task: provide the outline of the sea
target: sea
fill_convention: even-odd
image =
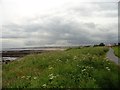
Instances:
[[[0,62],[3,61],[8,61],[6,60],[12,61],[17,60],[19,58],[21,57],[2,57],[2,52],[13,51],[20,51],[31,50],[36,51],[40,50],[45,51],[45,50],[49,51],[58,50],[65,50],[67,48],[65,47],[37,47],[33,48],[3,48],[0,52],[1,56],[0,57]]]

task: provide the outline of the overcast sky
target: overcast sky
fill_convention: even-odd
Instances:
[[[108,43],[113,43],[118,41],[118,0],[4,0],[0,1],[0,9],[2,13],[0,11],[0,13],[2,17],[0,21],[2,25],[2,34],[0,38],[2,39],[2,44],[3,48],[27,47],[36,46],[51,46],[72,45],[78,45],[93,44],[97,44],[101,42]]]

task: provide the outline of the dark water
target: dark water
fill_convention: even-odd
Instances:
[[[64,50],[66,48],[64,47],[42,47],[38,48],[3,48],[2,51],[16,51],[29,50]],[[0,52],[1,52],[1,51],[0,50]]]
[[[67,48],[59,47],[41,47],[39,48],[9,48],[11,49],[6,48],[2,49],[2,51],[0,53],[7,53],[7,55],[8,55],[8,52],[13,52],[11,53],[17,54],[19,52],[23,51],[23,52],[19,54],[19,55],[26,52],[26,51],[30,52],[28,51],[41,51],[39,52],[44,51],[48,50],[46,51],[58,50],[65,50]],[[3,55],[1,62],[3,60],[4,61],[8,61],[6,60],[13,61],[15,60],[20,57],[9,56],[4,56]]]

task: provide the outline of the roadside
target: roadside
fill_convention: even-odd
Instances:
[[[114,50],[111,48],[110,47],[108,53],[107,51],[107,56],[109,59],[117,64],[119,64],[120,60],[120,57],[119,59],[116,55],[115,57]]]

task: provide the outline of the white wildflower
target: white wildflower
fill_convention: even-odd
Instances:
[[[108,67],[105,68],[109,71],[110,71],[110,68]]]
[[[50,74],[49,77],[49,79],[53,79],[54,78],[53,74]]]
[[[76,60],[77,59],[77,55],[76,57],[75,55],[73,59]]]
[[[83,72],[87,69],[83,69],[82,72]]]
[[[49,75],[49,77],[53,76],[53,73]]]
[[[50,70],[54,68],[52,67],[47,68]]]
[[[106,59],[107,62],[110,60]]]
[[[23,78],[25,78],[25,76],[20,77]]]
[[[59,59],[56,59],[56,61],[59,61]]]
[[[50,74],[49,77],[49,79],[53,79],[57,77],[57,76],[52,75],[54,74]]]
[[[34,79],[37,79],[37,77],[34,77]]]
[[[92,67],[91,67],[92,69],[94,68]]]
[[[107,70],[109,67],[106,67]]]
[[[32,76],[27,76],[27,78],[26,79],[32,78],[30,77]]]
[[[46,84],[41,85],[44,87],[46,87]]]
[[[51,76],[50,79],[53,79],[54,77],[55,76]]]

